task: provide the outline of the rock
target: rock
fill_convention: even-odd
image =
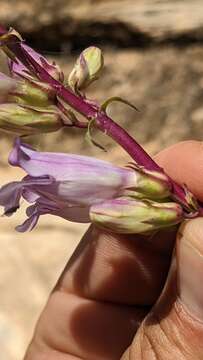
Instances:
[[[33,0],[31,3],[26,0],[11,0],[1,2],[0,22],[6,25],[11,25],[23,33],[38,45],[45,39],[47,43],[42,45],[48,47],[57,46],[54,42],[63,47],[67,41],[85,43],[87,38],[94,39],[104,42],[114,41],[119,46],[141,46],[148,46],[154,41],[159,43],[179,38],[180,42],[195,41],[203,38],[203,4],[202,0],[185,1],[167,0],[163,2],[148,0],[105,0],[101,1],[89,0],[72,1],[60,0],[47,0],[42,2],[41,0]]]

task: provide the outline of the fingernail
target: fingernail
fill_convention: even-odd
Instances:
[[[176,252],[177,250],[177,282],[179,298],[183,304],[191,314],[203,322],[203,218],[196,218],[196,219],[185,222],[180,228],[178,235]]]

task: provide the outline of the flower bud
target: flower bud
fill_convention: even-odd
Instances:
[[[19,104],[33,106],[42,107],[46,107],[52,104],[55,99],[55,92],[48,84],[32,79],[34,80],[19,79],[15,77],[13,78],[6,75],[0,72],[0,103],[10,102],[14,102]]]
[[[16,88],[13,92],[11,91],[10,101],[18,103],[20,105],[26,105],[34,107],[43,107],[43,108],[47,107],[51,105],[51,100],[53,99],[55,94],[54,94],[52,89],[46,84],[39,81],[19,80],[17,82]]]
[[[9,104],[0,104],[0,129],[2,129],[20,135],[32,135],[38,133],[43,133],[55,131],[59,129],[63,126],[61,122],[59,114],[57,113],[57,109],[53,106],[54,107],[44,108],[46,109],[40,108],[40,110],[21,106],[17,104],[13,104],[7,103]]]
[[[137,234],[146,233],[156,230],[174,225],[180,222],[183,217],[181,206],[176,203],[171,202],[169,203],[158,203],[150,201],[139,201],[126,198],[120,198],[118,199],[108,200],[99,204],[93,205],[90,209],[90,217],[91,221],[101,228],[118,233],[133,233]]]
[[[91,46],[83,51],[78,58],[72,71],[69,76],[68,81],[69,86],[74,90],[81,90],[86,88],[94,81],[98,78],[104,64],[103,57],[101,50],[97,47]]]

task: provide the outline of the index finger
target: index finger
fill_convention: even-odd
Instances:
[[[155,158],[155,159],[170,177],[178,183],[182,185],[186,185],[188,188],[199,200],[203,201],[203,143],[198,141],[185,141],[171,146],[160,152]]]

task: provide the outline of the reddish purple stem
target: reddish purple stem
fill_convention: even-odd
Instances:
[[[94,118],[99,129],[113,139],[125,149],[128,154],[134,159],[137,164],[143,166],[149,170],[163,172],[163,169],[159,167],[156,163],[144,150],[126,131],[107,116],[105,112],[93,106],[83,98],[76,95],[72,91],[56,80],[33,58],[31,54],[26,51],[18,40],[16,41],[8,41],[6,45],[27,68],[41,80],[51,85],[55,90],[58,96],[59,96],[70,106],[79,113],[86,117],[89,120]],[[173,181],[173,180],[169,178],[169,186],[171,186],[174,199],[182,204],[188,211],[190,210],[184,189]],[[1,32],[1,26],[0,28],[0,34]]]
[[[91,119],[96,118],[97,127],[106,134],[113,138],[116,142],[122,146],[129,154],[139,165],[143,166],[149,170],[159,171],[163,171],[154,161],[132,137],[122,128],[106,115],[106,113],[97,109],[84,99],[78,96],[65,87],[51,76],[41,65],[37,63],[35,59],[20,46],[20,43],[13,43],[15,44],[10,44],[10,48],[16,55],[25,66],[29,67],[29,69],[37,75],[39,79],[50,84],[54,88],[58,95],[64,100],[73,108],[78,112],[86,117],[86,118]]]

